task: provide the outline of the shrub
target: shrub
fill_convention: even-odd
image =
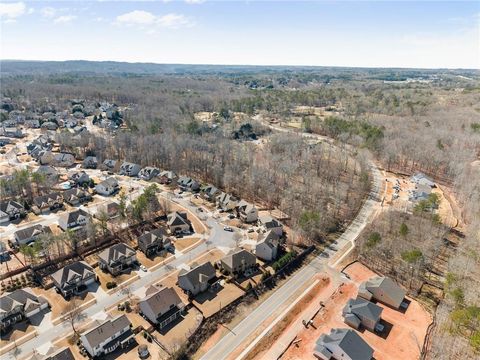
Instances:
[[[117,283],[115,282],[107,282],[106,285],[107,289],[111,289],[116,287],[117,285]]]

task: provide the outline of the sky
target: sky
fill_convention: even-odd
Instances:
[[[0,58],[28,60],[88,60],[196,64],[347,66],[358,67],[468,68],[480,68],[480,1],[459,2],[407,1],[246,1],[182,0],[118,1],[10,1],[0,0]]]

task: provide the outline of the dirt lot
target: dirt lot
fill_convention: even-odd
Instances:
[[[184,238],[179,238],[174,240],[174,243],[176,250],[183,252],[184,250],[197,243],[201,239],[198,237],[188,237]]]
[[[145,256],[145,254],[141,251],[137,251],[136,254],[138,262],[143,265],[149,269],[154,266],[161,263],[170,258],[173,258],[173,255],[171,253],[167,253],[162,256],[158,255],[153,258],[149,258]]]
[[[416,301],[412,300],[407,311],[403,313],[380,304],[377,304],[383,308],[382,318],[390,331],[383,337],[365,330],[358,333],[375,350],[374,355],[376,360],[418,359],[428,326],[431,322],[431,317]],[[346,270],[354,282],[342,285],[325,303],[325,307],[313,320],[314,327],[302,330],[298,335],[297,339],[301,339],[297,346],[291,346],[281,359],[314,359],[313,350],[316,341],[321,334],[327,333],[333,328],[343,328],[347,327],[343,321],[341,314],[342,309],[349,298],[356,296],[359,283],[373,276],[372,272],[357,262]]]
[[[129,273],[121,274],[117,276],[113,276],[109,273],[104,271],[97,267],[95,272],[98,276],[100,280],[100,284],[101,288],[105,291],[108,291],[107,286],[106,287],[107,282],[114,282],[118,284],[116,285],[119,285],[131,278],[137,275],[136,274],[133,270]]]
[[[172,352],[188,340],[189,336],[196,330],[201,323],[203,318],[200,312],[196,308],[192,307],[184,314],[183,318],[177,320],[171,323],[165,328],[160,331],[156,330],[152,333],[163,346],[171,352]]]
[[[66,307],[68,303],[62,296],[55,291],[55,288],[50,288],[49,290],[45,290],[41,288],[35,288],[34,291],[35,294],[43,296],[50,304],[52,313],[51,315],[51,319],[54,320],[60,316]],[[83,292],[79,297],[81,302],[84,303],[95,298],[91,292]]]
[[[244,291],[235,285],[231,283],[225,283],[216,290],[210,290],[200,294],[195,297],[193,303],[202,313],[206,318],[210,317],[224,307],[240,297],[244,294]]]

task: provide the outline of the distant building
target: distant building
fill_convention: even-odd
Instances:
[[[88,174],[84,171],[74,171],[68,175],[70,181],[74,183],[76,185],[82,185],[90,182],[90,178]]]
[[[121,166],[119,171],[119,175],[123,175],[132,177],[136,177],[139,173],[141,169],[140,165],[132,163],[127,162],[123,162]]]
[[[139,301],[139,307],[142,314],[151,322],[156,325],[160,330],[180,317],[185,305],[172,287],[160,287],[150,286],[146,291],[146,297]]]
[[[211,185],[207,185],[201,188],[202,197],[206,200],[212,202],[214,202],[216,198],[216,197],[220,192],[215,186]]]
[[[162,184],[170,184],[175,181],[176,181],[177,177],[177,175],[172,171],[163,171],[158,175],[159,179],[159,182]]]
[[[40,196],[33,198],[34,212],[43,213],[50,211],[54,211],[63,208],[63,202],[64,198],[62,194],[58,192],[54,192],[46,195]]]
[[[374,299],[385,304],[397,309],[404,306],[404,300],[406,295],[406,291],[404,290],[390,279],[391,278],[378,276],[362,283],[359,287],[358,296],[370,301],[372,299]]]
[[[87,169],[96,169],[98,165],[98,161],[96,157],[94,156],[86,156],[83,162],[83,167]]]
[[[248,223],[256,222],[258,219],[258,211],[256,207],[252,204],[242,200],[236,206],[237,215],[243,222]]]
[[[63,195],[64,201],[73,206],[76,206],[92,200],[92,196],[85,190],[80,188],[75,188],[64,191],[62,195]]]
[[[260,224],[262,225],[265,231],[274,231],[278,236],[282,236],[283,234],[283,226],[279,221],[274,218],[270,216],[260,216],[259,219]]]
[[[95,191],[99,194],[105,196],[110,196],[116,194],[119,190],[120,192],[120,187],[118,182],[115,178],[111,177],[109,177],[101,182],[95,186]]]
[[[139,173],[138,172],[138,177],[144,180],[150,180],[155,177],[160,173],[160,170],[158,168],[152,167],[146,167],[142,169],[141,169]]]
[[[410,180],[414,183],[418,185],[423,185],[433,188],[436,186],[434,182],[428,177],[424,174],[420,172],[418,172],[412,176]]]
[[[224,211],[230,211],[234,210],[237,204],[237,199],[231,195],[223,192],[216,197],[216,204],[218,208]]]
[[[117,161],[112,159],[107,159],[103,162],[102,166],[103,170],[111,171],[114,172],[116,168],[117,164]]]
[[[196,192],[200,190],[200,184],[195,180],[189,177],[184,176],[180,176],[182,177],[178,178],[177,183],[181,190],[186,191]]]

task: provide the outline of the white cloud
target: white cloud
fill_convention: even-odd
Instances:
[[[77,17],[73,15],[63,15],[65,16],[60,16],[56,18],[55,18],[53,22],[56,24],[62,24],[67,23],[72,21]]]
[[[189,19],[183,15],[182,15],[171,13],[158,18],[158,23],[160,26],[175,29],[182,27],[190,27],[194,25],[194,23]]]
[[[183,15],[179,14],[172,13],[161,16],[157,16],[149,12],[141,10],[136,10],[116,17],[116,24],[121,25],[134,26],[138,26],[142,28],[148,25],[150,26],[149,31],[152,32],[152,27],[162,27],[166,28],[177,29],[183,27],[190,27],[194,25],[194,22],[189,18]]]
[[[0,3],[0,16],[5,16],[11,19],[13,19],[22,15],[26,13],[27,9],[26,5],[22,2],[18,2],[16,3]]]
[[[51,7],[44,7],[46,8],[42,8],[41,11],[40,10],[42,16],[48,18],[53,18],[56,14],[57,13],[56,9],[55,9]]]
[[[146,25],[154,23],[157,19],[156,16],[149,12],[141,10],[135,10],[133,11],[119,16],[118,15],[116,19],[118,24],[133,25]]]
[[[205,2],[207,0],[186,0],[184,1],[188,4],[201,4]]]

